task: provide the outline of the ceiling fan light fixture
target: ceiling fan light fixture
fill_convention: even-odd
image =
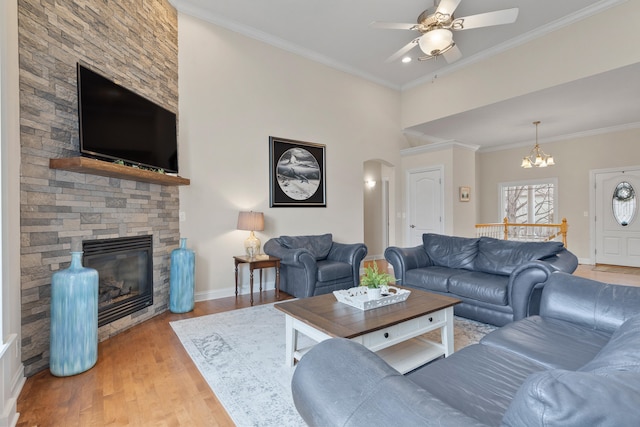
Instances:
[[[418,42],[421,50],[426,54],[432,56],[436,56],[443,53],[455,45],[453,38],[453,34],[450,30],[441,28],[439,29],[431,30],[423,35]]]

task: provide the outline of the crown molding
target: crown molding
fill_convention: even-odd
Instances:
[[[401,91],[400,86],[381,79],[316,52],[253,28],[228,19],[212,13],[204,8],[194,5],[187,0],[168,0],[179,12],[200,19],[215,25],[264,43],[324,65],[386,87],[394,90]]]
[[[439,151],[456,148],[459,148],[476,152],[481,147],[477,145],[467,144],[461,143],[457,141],[452,140],[450,141],[437,142],[401,150],[400,153],[401,157],[403,157],[430,152]],[[416,137],[420,135],[415,134]]]
[[[489,48],[468,57],[464,57],[454,63],[406,84],[401,87],[402,91],[410,89],[423,84],[431,82],[440,77],[457,71],[463,68],[514,48],[546,35],[561,28],[565,27],[626,2],[627,0],[603,0],[584,8],[574,13],[539,27],[520,36]]]
[[[595,129],[578,132],[551,137],[543,138],[538,140],[538,144],[548,144],[570,140],[589,137],[599,135],[626,131],[640,128],[640,122],[634,122],[621,125],[614,126]],[[500,151],[515,148],[527,147],[535,144],[535,138],[533,140],[495,146],[485,147],[477,150],[482,153]]]

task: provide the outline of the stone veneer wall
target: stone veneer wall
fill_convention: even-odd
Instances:
[[[178,207],[178,188],[49,169],[49,158],[79,156],[76,75],[76,63],[81,62],[120,84],[175,112],[178,108],[178,72],[177,11],[165,0],[18,0],[19,30],[21,137],[21,218],[22,353],[26,376],[48,367],[49,347],[50,283],[54,271],[69,267],[71,250],[81,250],[82,240],[153,234],[154,290],[154,305],[99,329],[99,337],[103,340],[167,309],[169,292],[169,262],[171,250],[179,245]]]

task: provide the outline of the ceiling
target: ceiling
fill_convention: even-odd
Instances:
[[[272,0],[268,1],[248,0],[219,1],[203,0],[170,0],[178,10],[239,33],[397,90],[407,89],[490,56],[607,9],[622,2],[618,0],[462,0],[455,12],[455,18],[516,7],[520,9],[516,23],[454,32],[454,39],[462,54],[462,59],[449,65],[443,58],[426,61],[414,60],[423,53],[416,46],[407,55],[415,59],[406,65],[400,61],[384,62],[395,52],[420,34],[414,31],[374,29],[368,25],[374,21],[413,23],[422,11],[434,6],[434,0]],[[540,120],[540,142],[611,129],[640,126],[636,123],[640,114],[640,80],[635,77],[640,71],[640,64],[628,67],[430,122],[406,130],[411,135],[420,137],[408,138],[413,146],[442,141],[452,141],[479,146],[481,150],[531,143],[535,136],[534,120]]]

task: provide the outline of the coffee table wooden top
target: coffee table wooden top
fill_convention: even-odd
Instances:
[[[404,288],[412,291],[406,301],[365,311],[337,301],[333,293],[274,304],[276,308],[293,317],[333,337],[353,338],[374,331],[429,314],[460,303],[458,299],[413,289]]]

